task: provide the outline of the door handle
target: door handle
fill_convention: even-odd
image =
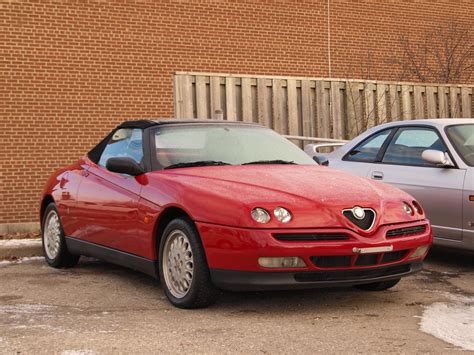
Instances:
[[[371,177],[372,179],[377,180],[383,180],[384,176],[384,174],[383,173],[378,171],[374,171],[373,173],[372,171]]]

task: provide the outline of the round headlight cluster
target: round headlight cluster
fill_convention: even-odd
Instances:
[[[265,209],[260,207],[256,207],[251,211],[251,215],[254,220],[259,223],[268,223],[271,219],[270,213]],[[292,220],[292,216],[289,210],[282,207],[276,207],[273,212],[273,214],[278,221],[282,223],[287,223]]]
[[[413,200],[411,205],[407,202],[403,202],[403,208],[406,213],[412,216],[414,216],[416,211],[419,215],[423,215],[424,213],[424,212],[421,206],[417,201]]]

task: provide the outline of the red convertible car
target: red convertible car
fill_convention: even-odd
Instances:
[[[51,267],[70,267],[75,265],[81,255],[94,257],[141,271],[160,279],[167,297],[176,306],[184,308],[205,307],[214,301],[219,289],[240,290],[259,290],[353,285],[365,290],[383,290],[394,286],[402,277],[421,270],[423,260],[432,241],[432,231],[421,206],[409,195],[391,186],[350,175],[320,166],[295,145],[273,131],[258,125],[238,122],[212,121],[141,120],[125,122],[116,128],[85,156],[76,163],[61,169],[51,176],[43,192],[40,211],[45,259]]]

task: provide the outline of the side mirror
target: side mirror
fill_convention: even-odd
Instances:
[[[324,166],[328,166],[329,164],[329,160],[323,155],[315,155],[314,157],[313,155],[313,160],[320,165]]]
[[[317,148],[317,144],[306,144],[304,147],[304,152],[311,157],[318,153]]]
[[[106,167],[109,171],[118,173],[123,174],[127,174],[133,176],[137,176],[142,174],[145,172],[143,168],[132,159],[127,157],[118,157],[116,158],[109,158],[106,163]]]
[[[446,167],[450,167],[454,166],[447,155],[443,151],[429,149],[422,152],[422,159],[427,162],[438,166]]]

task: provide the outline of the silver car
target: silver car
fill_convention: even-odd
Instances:
[[[346,171],[357,175],[392,184],[414,196],[424,209],[433,226],[435,244],[470,250],[474,250],[474,119],[434,119],[394,122],[385,124],[372,128],[326,156],[330,167]],[[314,146],[309,145],[304,150],[310,154],[314,153]],[[322,161],[321,156],[314,160]]]

